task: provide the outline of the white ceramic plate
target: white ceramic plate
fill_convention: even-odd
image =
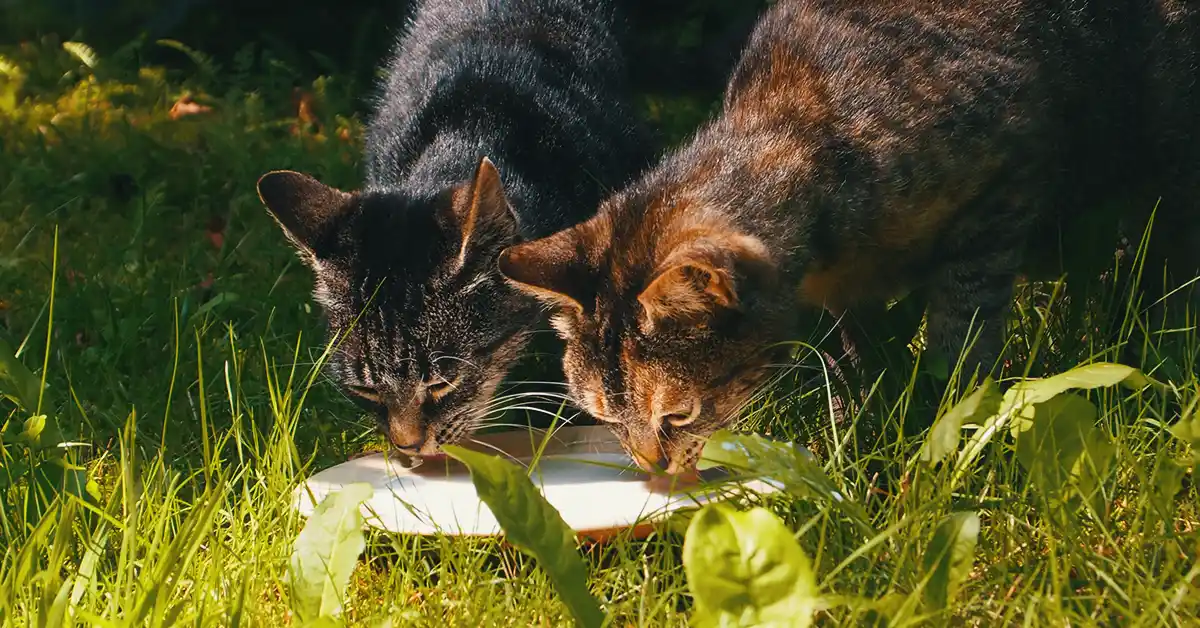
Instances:
[[[531,469],[531,478],[568,524],[581,535],[598,540],[622,531],[641,537],[653,530],[653,522],[680,508],[701,505],[737,491],[774,492],[774,487],[760,480],[714,483],[706,472],[704,484],[655,489],[644,474],[633,469],[633,464],[605,426],[563,427],[543,446],[543,437],[532,432],[506,432],[479,436],[471,449],[494,453],[501,451],[528,467],[539,447],[542,453]],[[380,453],[351,460],[315,474],[295,490],[295,506],[307,517],[324,496],[347,484],[362,482],[372,485],[375,495],[363,505],[363,514],[369,525],[392,532],[414,534],[497,535],[501,531],[489,508],[478,498],[468,471],[457,462],[446,459],[427,460],[413,469],[399,456]]]

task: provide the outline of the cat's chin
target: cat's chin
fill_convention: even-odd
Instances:
[[[703,479],[694,467],[672,474],[654,474],[646,479],[647,486],[653,493],[678,493],[701,483]]]
[[[408,454],[399,450],[392,449],[387,455],[405,469],[414,470],[428,463],[435,463],[434,466],[447,460],[448,456],[443,452],[438,452],[431,454]]]
[[[413,474],[426,477],[444,477],[454,475],[460,476],[469,474],[469,469],[461,462],[441,452],[435,454],[419,456],[411,456],[407,457],[416,464],[406,467]]]

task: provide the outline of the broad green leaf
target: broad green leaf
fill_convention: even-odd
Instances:
[[[71,580],[65,580],[60,583],[57,592],[54,597],[45,599],[42,607],[43,611],[39,619],[40,624],[48,628],[58,628],[64,625],[68,607],[68,597],[71,590]]]
[[[0,489],[3,489],[28,473],[32,469],[26,460],[16,459],[7,467],[0,465]]]
[[[723,429],[712,435],[705,445],[700,467],[724,466],[774,480],[790,494],[807,499],[814,498],[833,503],[867,532],[873,534],[874,530],[862,508],[835,485],[806,448],[798,444],[771,440],[756,434],[736,434]]]
[[[364,482],[344,486],[340,491],[329,494],[316,508],[295,541],[289,565],[288,578],[292,608],[303,625],[319,625],[324,620],[338,616],[341,612],[346,589],[353,569],[366,544],[362,529],[364,521],[360,511],[361,504],[372,496],[373,488]]]
[[[94,69],[99,62],[99,57],[94,50],[89,46],[80,42],[69,41],[62,43],[62,48],[74,56],[88,68]]]
[[[88,480],[86,468],[73,464],[64,458],[56,456],[46,458],[36,468],[35,473],[44,490],[52,497],[63,491],[86,502],[90,497],[87,488]]]
[[[1155,471],[1151,496],[1151,504],[1159,517],[1170,526],[1178,515],[1178,508],[1176,504],[1176,497],[1182,487],[1183,478],[1187,475],[1187,467],[1172,459],[1166,457],[1159,464]]]
[[[46,452],[53,458],[64,452],[60,448],[63,444],[63,437],[55,421],[45,415],[36,415],[25,422],[23,431],[19,436],[19,442],[34,451]],[[47,452],[56,449],[60,451]]]
[[[952,485],[956,486],[968,475],[972,464],[995,435],[1006,427],[1013,418],[1026,407],[1047,401],[1064,392],[1074,389],[1084,390],[1120,384],[1132,390],[1140,390],[1148,386],[1162,388],[1162,384],[1144,375],[1137,369],[1123,365],[1108,363],[1097,363],[1078,367],[1050,378],[1025,380],[1013,385],[1004,395],[999,412],[986,420],[981,428],[974,433],[957,457]]]
[[[1121,384],[1132,390],[1140,390],[1152,385],[1162,386],[1155,381],[1141,373],[1138,369],[1120,364],[1106,363],[1096,363],[1077,367],[1060,374],[1045,379],[1028,379],[1017,383],[1005,393],[1001,412],[1033,404],[1041,403],[1070,390],[1087,390]]]
[[[1178,422],[1171,427],[1170,431],[1173,435],[1191,446],[1193,457],[1196,462],[1200,463],[1200,416],[1192,412],[1185,412],[1185,416]]]
[[[0,394],[10,398],[23,408],[31,412],[36,410],[40,385],[40,381],[16,358],[15,353],[7,343],[0,339]]]
[[[935,531],[924,556],[923,563],[927,579],[924,591],[924,599],[927,606],[935,610],[945,610],[956,596],[959,589],[971,570],[980,528],[980,519],[975,512],[957,512],[948,516],[940,522]]]
[[[1113,454],[1113,447],[1108,438],[1095,424],[1097,415],[1096,407],[1084,397],[1074,394],[1062,394],[1040,403],[1024,408],[1012,425],[1016,438],[1016,457],[1029,473],[1032,481],[1049,499],[1066,498],[1069,487],[1074,486],[1084,498],[1092,499],[1099,479],[1106,470]]]
[[[996,414],[1000,408],[1001,397],[993,380],[989,377],[973,392],[936,420],[931,429],[921,452],[921,460],[934,465],[957,449],[960,441],[960,434],[963,424],[979,422]]]
[[[207,313],[211,312],[218,308],[229,304],[238,301],[239,297],[237,294],[229,292],[222,292],[207,301],[198,308],[192,315],[192,319],[197,319],[202,317]]]
[[[578,624],[586,628],[599,627],[604,623],[604,615],[597,600],[588,589],[586,567],[577,549],[575,532],[565,523],[558,511],[547,501],[530,479],[526,469],[497,457],[454,446],[444,446],[446,453],[468,466],[477,493],[493,514],[512,545],[534,557],[548,576]]]
[[[1074,394],[1063,394],[1031,405],[1022,407],[1010,423],[1011,436],[1019,439],[1023,433],[1037,430],[1057,421],[1065,415],[1069,418],[1076,418],[1091,425],[1097,417],[1097,410],[1094,404],[1084,397]],[[1043,433],[1039,438],[1043,438],[1047,435]]]
[[[811,625],[813,615],[820,601],[811,562],[792,535],[779,519],[762,507],[740,513],[724,504],[713,504],[704,507],[693,520],[685,536],[683,558],[688,585],[696,603],[693,626],[787,626],[801,628]]]
[[[879,626],[888,626],[900,616],[901,612],[905,611],[910,604],[908,595],[893,591],[871,601],[863,607],[867,621],[866,625]]]
[[[20,435],[22,441],[30,445],[34,445],[40,443],[40,437],[46,425],[46,415],[37,415],[29,418],[25,421],[23,430]]]

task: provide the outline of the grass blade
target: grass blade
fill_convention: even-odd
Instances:
[[[714,434],[705,445],[701,467],[722,466],[729,467],[771,479],[781,484],[788,493],[806,499],[815,498],[835,505],[847,515],[869,536],[876,533],[868,517],[859,504],[850,500],[844,491],[837,486],[821,468],[807,449],[797,444],[774,441],[756,434],[735,434],[724,429]]]

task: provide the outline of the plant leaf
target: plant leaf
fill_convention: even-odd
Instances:
[[[1179,511],[1176,505],[1176,497],[1181,489],[1183,480],[1187,473],[1187,467],[1173,459],[1163,457],[1155,471],[1151,496],[1151,507],[1155,509],[1161,521],[1171,524],[1177,516]]]
[[[1095,493],[1096,484],[1108,465],[1113,453],[1113,447],[1108,438],[1095,424],[1097,413],[1096,407],[1087,398],[1074,394],[1062,394],[1040,403],[1024,408],[1020,416],[1012,423],[1016,438],[1016,457],[1027,470],[1033,483],[1050,499],[1068,498],[1068,488],[1073,484],[1085,499],[1091,499]]]
[[[958,447],[960,440],[960,433],[964,423],[981,421],[996,414],[1000,408],[1002,398],[993,380],[988,376],[978,388],[935,421],[927,437],[920,455],[923,461],[932,464],[938,463]]]
[[[1153,385],[1161,388],[1161,384],[1143,374],[1136,368],[1114,363],[1095,363],[1074,368],[1049,378],[1024,380],[1014,385],[1005,393],[1001,413],[1021,407],[1043,402],[1070,390],[1087,390],[1121,384],[1132,390],[1140,390]]]
[[[15,353],[7,343],[0,338],[0,394],[10,398],[23,408],[31,412],[36,411],[40,381],[24,365],[20,360],[16,358]]]
[[[1049,378],[1024,380],[1013,385],[1004,395],[999,412],[986,420],[981,428],[974,433],[960,452],[956,460],[952,485],[957,486],[969,474],[972,464],[995,435],[1006,426],[1018,412],[1030,405],[1044,402],[1064,392],[1074,389],[1090,389],[1121,384],[1135,391],[1150,386],[1160,389],[1164,388],[1160,382],[1146,376],[1137,369],[1123,365],[1108,363],[1096,363],[1078,367]]]
[[[467,466],[478,495],[490,510],[503,530],[507,541],[520,550],[533,556],[549,577],[559,595],[579,625],[587,628],[600,627],[604,621],[604,612],[587,587],[587,569],[577,549],[575,532],[565,523],[558,511],[548,502],[529,478],[526,469],[497,457],[454,446],[443,446],[445,452]]]
[[[365,545],[362,529],[364,521],[360,511],[361,504],[372,496],[374,489],[367,483],[354,483],[328,495],[316,508],[296,539],[289,564],[288,579],[292,608],[303,625],[311,625],[340,614],[350,576]]]
[[[1173,435],[1191,446],[1192,450],[1193,458],[1197,463],[1200,463],[1200,416],[1194,413],[1194,408],[1190,408],[1178,422],[1171,426],[1170,431]]]
[[[24,423],[23,430],[20,437],[25,441],[31,443],[37,442],[41,434],[45,427],[46,419],[46,415],[35,415],[27,419]]]
[[[924,601],[931,609],[944,610],[956,596],[959,588],[970,572],[980,529],[980,519],[975,512],[956,512],[946,517],[937,526],[924,556],[924,570],[928,578],[924,590]]]
[[[60,456],[52,456],[44,459],[36,468],[39,482],[43,483],[44,488],[48,491],[48,495],[56,495],[64,492],[74,496],[85,502],[91,498],[87,489],[88,479],[86,468],[75,464]]]
[[[74,56],[87,67],[93,70],[99,62],[99,58],[95,51],[89,46],[81,42],[69,41],[62,43],[62,48],[66,51]]]
[[[700,467],[726,466],[776,481],[790,494],[807,499],[816,499],[833,503],[845,513],[867,533],[873,535],[875,531],[869,519],[858,503],[851,500],[828,476],[816,461],[812,453],[799,444],[775,441],[756,434],[736,434],[723,429],[710,436],[704,447]]]
[[[811,562],[784,524],[766,509],[760,508],[739,512],[723,504],[711,504],[703,508],[690,524],[684,540],[683,560],[689,588],[696,602],[694,624],[720,626],[790,626],[801,628],[811,625],[813,615],[819,604],[819,596]]]

